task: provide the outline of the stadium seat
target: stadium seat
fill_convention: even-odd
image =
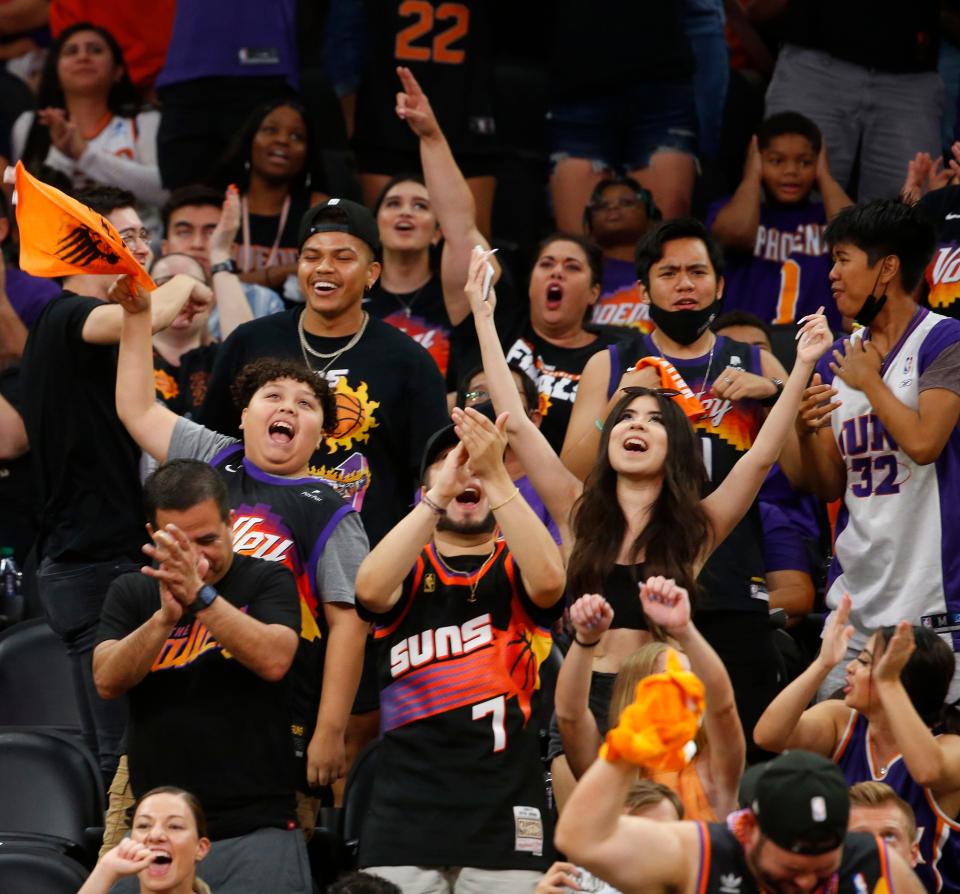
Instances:
[[[341,815],[340,837],[354,868],[358,854],[362,826],[371,804],[380,740],[374,740],[365,747],[357,757],[349,773],[345,787]]]
[[[67,735],[53,731],[5,728],[0,733],[0,841],[56,850],[67,854],[90,866],[94,863],[102,834],[104,799],[101,778],[95,760],[82,743]]]
[[[80,725],[71,665],[62,642],[42,619],[33,619],[16,625],[0,634],[0,726],[48,727],[79,735]]]
[[[0,842],[0,891],[8,894],[75,894],[86,878],[87,872],[80,864],[65,855],[41,848],[10,846],[5,842]]]

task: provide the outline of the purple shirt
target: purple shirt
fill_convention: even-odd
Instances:
[[[723,299],[724,312],[736,310],[748,311],[773,324],[791,323],[823,306],[832,329],[839,330],[841,319],[831,293],[828,275],[831,263],[828,247],[822,236],[827,222],[823,203],[806,201],[793,205],[762,203],[760,207],[760,221],[752,254],[728,250]],[[731,200],[727,197],[710,205],[706,227],[711,228],[719,211]]]
[[[161,87],[207,77],[285,77],[293,87],[297,85],[298,57],[296,41],[296,0],[273,0],[269,4],[250,0],[177,0],[177,10],[165,65],[157,80],[157,86]]]
[[[31,328],[45,305],[51,300],[61,294],[62,288],[57,280],[32,276],[12,266],[6,266],[6,290],[11,305],[25,326]]]
[[[810,565],[800,532],[796,529],[781,509],[775,505],[761,501],[759,505],[763,532],[764,558],[764,569],[766,573],[788,570],[795,570],[809,573]]]

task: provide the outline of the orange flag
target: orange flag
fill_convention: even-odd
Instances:
[[[150,291],[156,288],[152,280],[126,247],[114,226],[101,215],[55,188],[36,179],[24,169],[21,161],[15,167],[16,214],[20,237],[19,268],[38,277],[56,277],[77,274],[130,274],[139,285]]]
[[[695,421],[707,414],[706,410],[697,396],[690,388],[674,366],[664,358],[652,357],[643,357],[630,370],[638,371],[646,367],[653,367],[658,372],[660,379],[660,387],[678,392],[673,398],[690,420]]]

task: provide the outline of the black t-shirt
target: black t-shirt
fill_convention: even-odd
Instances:
[[[276,242],[282,215],[260,215],[250,213],[249,217],[250,233],[249,257],[245,256],[242,227],[238,232],[233,248],[233,256],[242,271],[264,269],[275,240]],[[291,196],[291,204],[270,266],[278,266],[297,263],[299,254],[299,245],[298,234],[300,221],[309,206],[308,196],[304,193],[296,193]]]
[[[886,72],[911,73],[937,70],[940,3],[934,0],[905,3],[901,0],[845,0],[839,3],[828,0],[790,0],[784,32],[790,43],[825,51],[838,58],[868,68]]]
[[[590,4],[588,12],[579,0],[558,0],[550,17],[556,31],[553,42],[553,58],[550,73],[550,87],[555,99],[561,101],[585,101],[645,83],[689,82],[693,72],[692,57],[683,26],[681,0],[660,0],[656,2],[624,3],[619,0],[601,0]]]
[[[179,366],[175,366],[167,361],[157,350],[153,352],[155,387],[157,400],[179,415],[194,419],[203,406],[210,374],[213,368],[220,343],[213,342],[188,351],[181,355]]]
[[[551,827],[539,749],[538,722],[539,666],[551,649],[550,626],[562,613],[562,600],[548,610],[537,607],[525,592],[519,570],[502,539],[489,557],[469,555],[439,557],[433,544],[426,547],[404,581],[400,598],[387,614],[375,615],[382,737],[373,797],[361,837],[360,865],[466,865],[480,868],[545,870],[550,862]]]
[[[0,459],[0,504],[3,508],[0,518],[0,545],[13,548],[16,562],[20,568],[36,536],[38,525],[38,504],[35,486],[31,472],[31,458],[29,452],[12,460]],[[19,367],[9,367],[0,372],[0,393],[22,417],[21,377]]]
[[[435,274],[421,288],[410,293],[394,293],[384,289],[379,281],[365,296],[364,307],[371,315],[388,323],[406,333],[428,350],[444,377],[448,391],[456,391],[467,373],[482,364],[474,320],[470,314],[456,326],[452,324],[444,302],[441,278]],[[516,329],[519,316],[514,292],[509,278],[505,271],[496,285],[497,301],[494,316],[498,332],[509,332]]]
[[[146,677],[128,692],[130,716],[127,732],[127,747],[132,791],[136,797],[158,785],[176,785],[194,793],[204,806],[212,840],[244,835],[263,827],[295,828],[295,765],[291,747],[287,680],[268,682],[227,654],[198,617],[187,612],[163,645]],[[234,554],[230,569],[214,587],[223,599],[262,623],[283,625],[299,633],[300,612],[295,581],[286,566]],[[97,644],[126,637],[147,621],[160,606],[158,583],[140,573],[132,573],[116,579],[108,591],[97,634]]]
[[[41,554],[55,560],[96,561],[125,556],[139,562],[145,534],[139,475],[140,450],[119,420],[115,408],[117,346],[86,344],[81,333],[88,315],[106,302],[66,292],[46,305],[30,333],[22,361],[24,419],[31,444],[41,506]]]
[[[939,314],[960,318],[960,186],[948,186],[928,193],[920,200],[918,207],[937,229],[937,249],[927,267],[922,285],[923,304]]]
[[[370,319],[361,341],[333,361],[325,374],[336,394],[339,426],[312,458],[311,469],[360,512],[372,547],[407,513],[419,482],[419,465],[427,438],[449,422],[443,379],[428,353],[404,334],[380,320]],[[222,345],[210,380],[202,421],[210,429],[237,436],[239,416],[229,396],[229,386],[245,364],[260,357],[292,358],[303,361],[297,326],[303,308],[296,308],[239,326]],[[307,334],[308,345],[327,354],[348,344],[351,337],[320,338]],[[319,370],[325,362],[308,354],[312,367]]]
[[[406,123],[395,115],[396,93],[402,88],[395,72],[398,65],[409,67],[429,99],[443,132],[458,154],[490,152],[495,146],[495,125],[490,88],[489,4],[483,0],[462,0],[457,4],[434,1],[411,4],[397,0],[371,0],[366,5],[366,66],[357,99],[355,145],[362,156],[367,150],[387,148],[418,158],[419,142]]]
[[[605,330],[598,330],[596,339],[588,345],[576,348],[558,347],[543,339],[528,324],[525,331],[505,349],[507,363],[516,364],[536,383],[540,395],[541,431],[556,452],[561,450],[584,367],[592,356],[619,342],[623,337],[623,333],[613,334]]]

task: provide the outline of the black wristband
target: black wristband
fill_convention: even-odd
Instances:
[[[587,643],[581,641],[575,634],[574,639],[575,643],[583,648],[592,648],[598,645],[600,641],[600,639],[593,642]]]
[[[225,261],[215,264],[210,267],[210,275],[211,277],[217,273],[222,272],[227,272],[233,274],[238,274],[239,271],[236,263],[232,258]]]

